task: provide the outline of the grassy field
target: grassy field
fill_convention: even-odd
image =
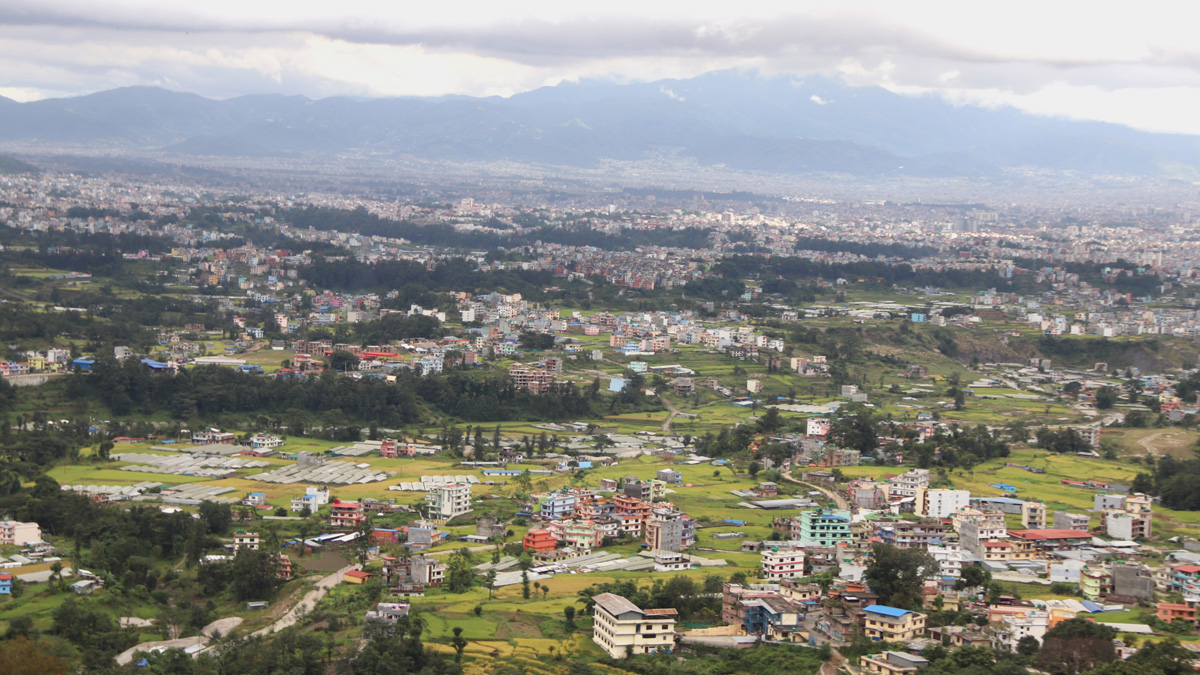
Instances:
[[[1173,428],[1164,429],[1104,429],[1101,434],[1101,442],[1110,442],[1116,445],[1122,454],[1134,456],[1170,456],[1181,459],[1194,459],[1197,455],[1193,450],[1200,439],[1200,432],[1187,429]]]

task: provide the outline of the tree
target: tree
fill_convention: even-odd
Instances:
[[[1061,622],[1047,632],[1036,660],[1038,667],[1054,675],[1078,675],[1092,670],[1100,665],[1113,662],[1116,657],[1112,641],[1116,636],[1116,632],[1113,628],[1079,618]]]
[[[347,372],[357,370],[360,360],[358,356],[350,352],[342,350],[336,350],[331,353],[326,364],[329,369],[338,372]]]
[[[568,605],[564,607],[564,618],[565,616],[564,628],[567,633],[572,633],[577,629],[574,621],[576,610],[573,606]]]
[[[527,570],[522,570],[522,588],[523,598],[527,600],[530,599],[531,592],[530,587],[528,572]]]
[[[959,580],[955,582],[955,590],[961,590],[986,586],[992,579],[991,573],[980,565],[971,564],[962,566]]]
[[[497,573],[494,568],[489,570],[485,578],[486,583],[489,595],[489,602],[493,599],[495,584]]]
[[[784,426],[784,422],[777,408],[771,406],[759,419],[757,423],[757,427],[760,432],[769,433],[774,433]]]
[[[461,548],[450,556],[448,563],[449,568],[446,577],[446,586],[449,591],[455,593],[464,593],[472,587],[476,579],[476,575],[473,567],[474,561],[473,556],[467,548]]]
[[[932,577],[939,571],[940,567],[936,560],[925,551],[918,549],[902,549],[889,544],[876,543],[872,547],[872,560],[864,575],[870,590],[877,595],[879,604],[906,609],[919,610],[922,603],[922,590],[925,580]]]
[[[762,467],[758,461],[751,461],[748,466],[748,473],[752,479],[756,477]]]
[[[235,556],[230,569],[231,585],[237,599],[241,601],[266,599],[273,595],[279,583],[277,559],[274,555],[263,550],[252,550],[248,548],[240,548]]]
[[[1016,651],[1023,656],[1031,657],[1037,654],[1041,646],[1037,638],[1031,635],[1025,635],[1018,642]]]
[[[1118,398],[1118,394],[1117,390],[1111,387],[1105,386],[1098,389],[1095,394],[1095,405],[1097,409],[1112,409]]]
[[[6,675],[50,675],[69,672],[68,666],[53,654],[50,644],[43,642],[34,642],[23,635],[0,643],[0,671]]]
[[[468,643],[467,640],[461,637],[464,628],[456,625],[453,629],[453,636],[451,643],[455,651],[455,660],[457,663],[461,663],[463,653]]]

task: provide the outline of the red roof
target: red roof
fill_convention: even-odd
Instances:
[[[1189,574],[1200,572],[1200,565],[1181,565],[1174,568],[1174,570]]]
[[[1028,540],[1052,540],[1069,539],[1090,538],[1091,534],[1087,531],[1072,529],[1041,529],[1039,530],[1008,530],[1008,534],[1013,537]]]
[[[368,579],[375,575],[372,574],[356,570],[352,570],[345,573],[345,576],[348,577],[364,579]]]

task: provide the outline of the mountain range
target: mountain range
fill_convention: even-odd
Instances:
[[[864,176],[899,175],[988,177],[1016,167],[1085,173],[1192,178],[1200,175],[1200,137],[1144,132],[1113,124],[1036,117],[1010,108],[993,109],[949,104],[937,96],[903,96],[878,87],[849,87],[837,79],[774,77],[720,70],[690,79],[631,84],[591,81],[546,87],[508,97],[469,97],[358,99],[342,97],[313,100],[302,96],[254,95],[221,100],[149,87],[122,88],[84,96],[20,103],[0,97],[0,141],[95,144],[183,154],[269,156],[357,154],[376,156],[407,156],[464,162],[501,160],[591,167],[604,160],[687,159],[736,169],[791,174],[831,173]]]

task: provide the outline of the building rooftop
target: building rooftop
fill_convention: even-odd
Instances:
[[[1028,540],[1043,540],[1091,538],[1091,533],[1082,530],[1068,529],[1042,529],[1038,530],[1009,530],[1008,534],[1013,537]]]
[[[862,610],[865,612],[875,613],[893,617],[900,617],[913,612],[909,610],[880,605],[871,605]]]

